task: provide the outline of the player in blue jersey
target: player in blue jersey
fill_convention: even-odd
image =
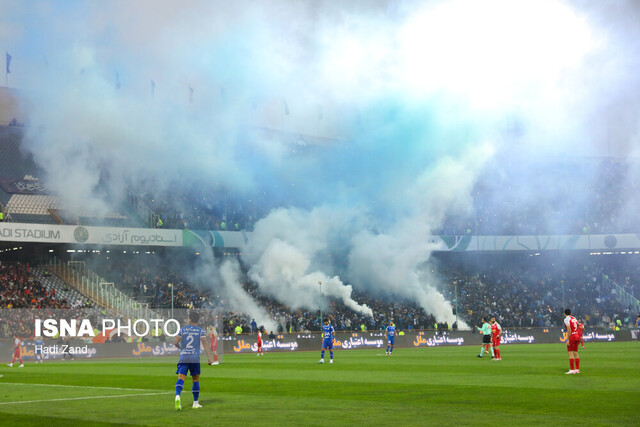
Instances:
[[[189,324],[181,328],[174,341],[174,345],[180,349],[180,354],[177,369],[178,378],[175,389],[176,389],[175,406],[176,410],[182,410],[180,395],[188,372],[190,372],[193,382],[192,391],[194,400],[192,408],[202,408],[198,401],[199,395],[200,357],[200,344],[202,344],[207,354],[209,365],[212,363],[212,357],[206,339],[206,331],[197,325],[200,315],[196,312],[192,310],[189,314]]]
[[[324,356],[326,349],[330,350],[330,362],[328,363],[333,363],[333,341],[335,333],[334,327],[330,324],[330,320],[327,318],[324,319],[324,324],[322,328],[323,332],[323,341],[321,353],[321,360],[317,363],[324,363]]]
[[[42,363],[43,361],[43,341],[41,337],[35,337],[34,346],[34,352],[36,360],[35,363],[39,363],[38,362]]]
[[[391,320],[389,325],[386,327],[388,346],[387,344],[386,355],[391,355],[393,350],[396,332],[396,327],[393,321]]]

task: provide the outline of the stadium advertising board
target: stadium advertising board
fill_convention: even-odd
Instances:
[[[0,241],[46,243],[87,244],[104,245],[150,246],[182,246],[182,230],[104,227],[37,224],[13,223],[0,223]]]
[[[605,251],[621,249],[640,249],[640,235],[636,234],[584,234],[580,235],[515,235],[493,236],[487,235],[431,236],[427,239],[433,251],[458,252],[487,251],[534,251],[557,250],[596,250]]]
[[[218,344],[217,328],[220,323],[219,311],[212,309],[200,309],[187,311],[182,309],[164,312],[152,312],[154,318],[124,318],[98,308],[80,307],[62,310],[48,309],[0,309],[0,354],[8,355],[12,352],[16,353],[16,346],[20,349],[18,353],[26,360],[121,358],[133,359],[147,357],[177,356],[181,351],[173,344],[185,326],[199,331],[197,339],[189,341],[188,346],[201,348],[200,354],[207,354],[201,339],[205,336],[208,348],[218,357],[222,355],[222,346]],[[191,319],[193,313],[198,313],[198,320],[194,324]]]
[[[125,359],[129,362],[138,358],[155,358],[166,363],[165,357],[178,357],[179,349],[173,345],[172,340],[161,337],[153,337],[144,342],[126,342],[112,341],[96,342],[89,338],[65,340],[59,337],[43,339],[42,360],[82,359]],[[442,346],[480,345],[482,340],[480,334],[464,331],[439,332],[431,331],[409,332],[395,338],[395,348],[437,347]],[[304,334],[279,334],[274,337],[263,340],[263,349],[267,352],[318,351],[321,346],[322,338],[320,333],[308,333]],[[561,328],[554,329],[529,329],[503,332],[501,345],[513,344],[562,343],[566,342],[566,335]],[[352,333],[348,332],[337,332],[334,344],[334,350],[383,349],[386,345],[386,340],[381,332]],[[217,351],[220,358],[226,353],[256,353],[258,348],[255,334],[233,336],[222,336]],[[584,336],[584,342],[608,342],[633,340],[630,331],[615,331],[599,329],[587,331]],[[25,337],[20,345],[22,357],[28,361],[36,360],[35,348],[37,340],[32,337]],[[8,357],[13,350],[13,340],[4,335],[0,342],[0,354]],[[205,350],[201,345],[201,356]]]
[[[640,249],[640,236],[636,234],[617,234],[613,235],[597,234],[587,234],[585,235],[540,235],[518,236],[477,236],[469,235],[455,236],[435,235],[427,238],[429,245],[434,251],[447,252],[501,251],[534,251],[557,250],[599,250],[604,251],[620,249]],[[184,246],[191,246],[199,248],[210,247],[243,248],[252,239],[252,233],[243,231],[218,231],[184,230],[183,237]]]
[[[5,192],[10,194],[33,195],[45,195],[49,194],[45,184],[39,180],[12,179],[10,178],[0,178],[0,186]]]
[[[479,333],[467,331],[448,331],[444,332],[426,331],[408,331],[403,334],[395,337],[395,348],[435,347],[444,346],[481,345],[482,337]],[[305,333],[303,334],[279,334],[272,338],[266,338],[263,342],[263,348],[267,351],[312,351],[321,349],[322,337],[320,333]],[[566,335],[561,328],[543,329],[516,329],[503,331],[501,344],[566,343]],[[373,331],[371,332],[337,332],[333,348],[345,350],[385,348],[387,344],[384,332]],[[244,353],[257,352],[256,336],[251,334],[224,336],[222,340],[226,353]],[[631,334],[627,331],[613,331],[601,329],[585,331],[584,341],[599,341],[606,342],[631,340]]]
[[[211,247],[220,248],[243,248],[252,239],[252,233],[242,231],[191,230],[107,227],[41,224],[14,223],[2,222],[0,226],[0,241],[18,242],[136,246],[175,246],[193,247],[199,249]],[[606,251],[617,250],[640,250],[640,234],[593,235],[550,235],[528,236],[429,236],[428,242],[433,251],[445,252],[506,251],[584,250]]]

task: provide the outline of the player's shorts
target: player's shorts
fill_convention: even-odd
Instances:
[[[483,335],[483,344],[491,344],[491,335]]]
[[[261,348],[263,344],[262,341],[258,341],[257,344],[258,348]]]
[[[394,345],[395,337],[393,336],[389,337],[388,338],[388,343],[391,347],[392,346]]]
[[[200,375],[201,371],[200,363],[178,363],[177,365],[177,369],[176,374],[180,374],[185,375],[190,371],[190,376]]]
[[[496,338],[492,338],[492,344],[494,347],[498,347],[499,346],[501,341],[501,337],[494,337]]]
[[[35,352],[35,354],[42,354],[42,349],[36,349]]]
[[[21,351],[18,347],[18,349],[14,349],[14,357],[20,357],[21,355]]]
[[[577,352],[578,350],[579,345],[580,341],[569,340],[567,344],[567,349],[568,351]]]
[[[333,348],[333,340],[331,339],[324,339],[323,341],[322,348],[326,348],[332,350]]]
[[[569,339],[568,343],[567,344],[567,350],[577,352],[580,341],[579,340],[575,340]]]

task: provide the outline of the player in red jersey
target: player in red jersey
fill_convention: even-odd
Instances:
[[[213,354],[213,360],[212,365],[218,365],[219,363],[219,359],[217,351],[218,341],[218,335],[215,327],[211,327],[210,334],[210,347]]]
[[[492,345],[494,352],[494,359],[492,360],[498,361],[502,361],[499,347],[501,339],[501,333],[502,329],[498,322],[496,321],[495,317],[492,317],[490,322],[491,326],[492,334]]]
[[[258,352],[257,356],[264,356],[263,347],[262,335],[262,331],[260,330],[258,330],[257,337],[257,342]]]
[[[21,356],[21,348],[22,342],[19,338],[19,337],[15,336],[14,339],[14,352],[12,360],[10,364],[8,364],[9,367],[13,367],[13,365],[16,359],[20,359],[19,360],[20,363],[19,368],[23,368],[24,367],[23,362]]]
[[[564,322],[568,338],[567,343],[567,348],[569,356],[570,370],[565,374],[580,374],[580,368],[579,370],[580,361],[578,353],[578,345],[581,340],[577,318],[571,315],[571,309],[565,309],[565,318]]]
[[[578,325],[579,341],[580,344],[583,349],[585,348],[583,339],[584,327],[583,323],[580,321],[578,321]]]

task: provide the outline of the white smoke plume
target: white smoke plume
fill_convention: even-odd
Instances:
[[[414,187],[408,191],[407,198],[413,201],[413,213],[389,230],[379,234],[375,234],[365,230],[353,237],[353,248],[349,255],[349,276],[355,281],[388,294],[414,300],[428,313],[433,314],[437,321],[453,324],[456,320],[451,304],[437,289],[440,284],[436,277],[428,273],[427,263],[433,250],[428,238],[432,231],[441,225],[446,214],[466,209],[470,206],[470,193],[478,173],[493,154],[493,147],[487,143],[469,150],[462,158],[457,159],[445,158],[432,170],[417,178]],[[466,326],[459,321],[460,328]]]
[[[211,248],[204,248],[201,253],[197,268],[189,274],[192,281],[206,288],[213,289],[221,295],[224,310],[235,311],[245,314],[254,319],[259,326],[264,326],[269,331],[276,330],[277,324],[275,319],[262,307],[256,301],[244,288],[242,281],[245,276],[238,261],[234,259],[227,259],[220,261],[215,259]]]
[[[257,324],[265,327],[267,331],[273,331],[277,329],[276,321],[261,307],[255,301],[244,289],[238,279],[241,275],[240,264],[235,260],[225,260],[220,267],[220,274],[222,281],[222,293],[226,299],[225,303],[229,307],[240,311],[255,319]]]
[[[372,310],[365,305],[358,304],[351,296],[352,287],[343,283],[338,276],[331,277],[322,271],[322,267],[318,263],[334,249],[330,244],[331,236],[341,231],[334,226],[342,224],[342,214],[325,207],[308,212],[298,209],[278,209],[258,223],[245,251],[245,258],[252,266],[248,275],[260,286],[262,291],[274,297],[295,309],[303,308],[312,310],[321,307],[327,309],[325,296],[335,297],[356,312],[372,316]]]

